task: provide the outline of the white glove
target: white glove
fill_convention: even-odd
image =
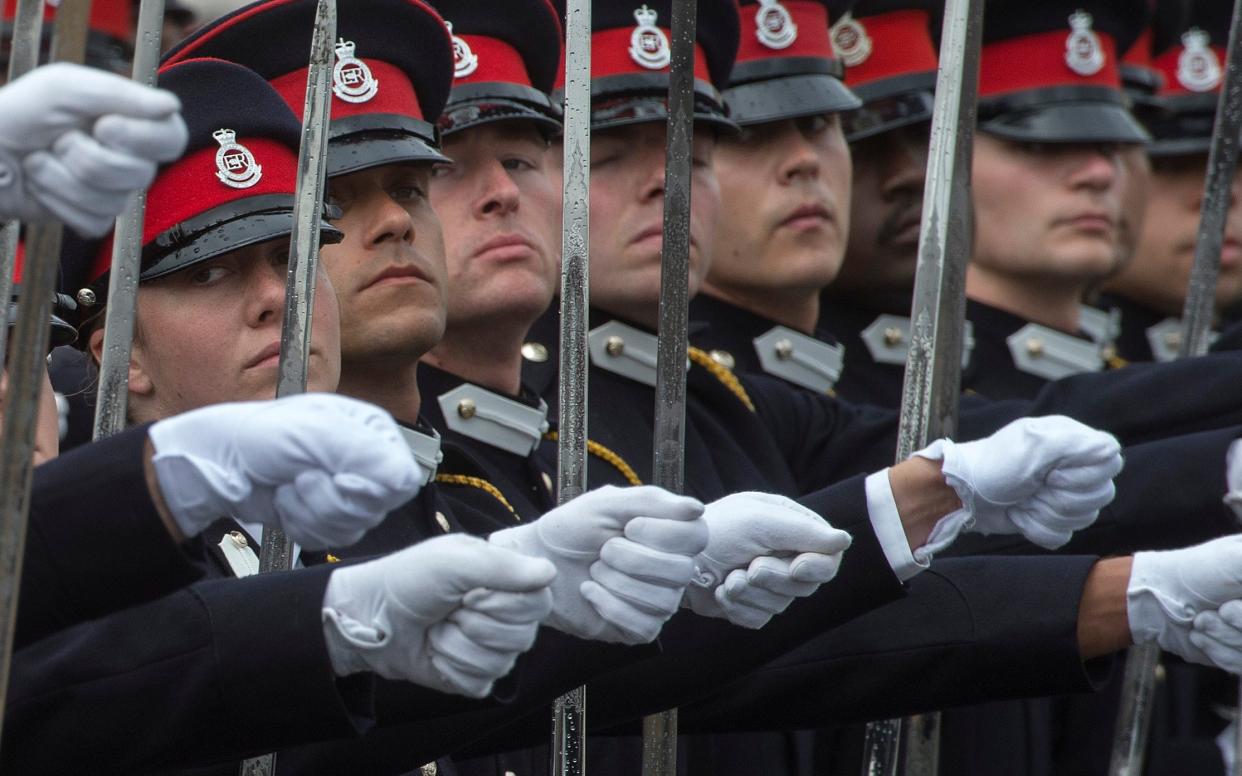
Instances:
[[[1242,599],[1242,535],[1232,535],[1184,549],[1135,553],[1127,593],[1127,611],[1131,633],[1135,644],[1155,641],[1163,649],[1190,661],[1242,673],[1242,638],[1234,639],[1228,631],[1242,621],[1242,610],[1237,599]],[[1196,622],[1197,616],[1203,618],[1202,628]]]
[[[681,598],[693,575],[693,558],[708,544],[708,528],[701,518],[703,507],[699,501],[650,486],[623,488],[608,486],[587,493],[549,512],[532,523],[495,532],[488,537],[490,542],[531,556],[547,558],[557,566],[558,576],[553,586],[554,610],[546,624],[580,638],[632,644],[651,642],[665,623],[678,609]]]
[[[41,67],[0,89],[0,216],[31,222],[61,220],[85,236],[104,235],[125,205],[128,194],[151,183],[159,163],[180,157],[187,140],[187,130],[180,116],[180,102],[173,93],[143,86],[114,74],[87,67],[61,63]]]
[[[374,405],[332,394],[305,394],[272,401],[221,404],[187,413],[153,424],[148,433],[155,449],[153,463],[162,494],[182,532],[190,538],[224,515],[277,528],[307,549],[341,548],[357,541],[390,511],[418,494],[421,478],[419,469],[389,414]]]
[[[1220,752],[1224,766],[1224,773],[1229,775],[1236,773],[1238,725],[1238,721],[1235,716],[1217,736],[1215,741]]]
[[[408,681],[477,698],[487,696],[494,682],[509,672],[518,656],[534,643],[539,625],[552,609],[552,596],[548,586],[557,573],[552,564],[490,545],[482,539],[458,534],[435,537],[381,559],[335,570],[330,577],[323,601],[324,635],[335,674],[342,676],[368,671],[389,679]]]
[[[926,563],[936,553],[949,546],[963,529],[982,534],[1020,534],[1040,546],[1052,550],[1067,543],[1074,532],[1093,524],[1101,508],[1113,500],[1115,489],[1112,481],[1124,465],[1118,441],[1112,436],[1060,415],[1015,420],[985,439],[959,444],[943,438],[913,455],[941,461],[943,474],[962,502],[962,508],[940,519],[924,545],[913,552],[916,560]]]
[[[757,492],[743,492],[727,496],[708,504],[703,514],[711,532],[708,547],[695,558],[696,576],[684,599],[687,606],[700,615],[725,619],[744,627],[759,628],[788,607],[795,598],[812,594],[821,584],[833,578],[852,539],[848,533],[835,528],[811,510],[784,496]]]
[[[1224,497],[1224,502],[1231,507],[1237,517],[1242,521],[1242,438],[1231,443],[1226,457],[1227,481],[1228,491]]]

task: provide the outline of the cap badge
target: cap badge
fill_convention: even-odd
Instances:
[[[851,67],[862,64],[870,55],[872,51],[872,42],[863,24],[855,19],[847,12],[830,29],[831,41],[836,54],[846,66]]]
[[[1182,86],[1194,92],[1205,92],[1213,90],[1221,83],[1222,72],[1217,55],[1209,46],[1209,34],[1198,28],[1192,28],[1184,33],[1181,37],[1184,47],[1178,58],[1177,79]]]
[[[340,39],[335,48],[337,60],[333,70],[333,92],[341,100],[355,104],[369,102],[378,92],[379,84],[366,63],[355,57],[355,42]]]
[[[452,38],[454,61],[454,78],[463,78],[475,72],[478,66],[478,59],[466,41],[456,35],[452,35],[452,22],[445,21],[446,26]]]
[[[633,60],[639,65],[647,69],[658,70],[668,66],[671,58],[669,43],[664,31],[655,26],[658,16],[657,12],[644,5],[632,12],[639,25],[632,31],[628,52]]]
[[[1093,17],[1088,13],[1078,10],[1068,18],[1072,30],[1066,41],[1065,63],[1075,73],[1082,76],[1090,76],[1099,72],[1104,67],[1104,56],[1099,39],[1092,29]]]
[[[213,133],[213,137],[221,146],[216,154],[217,178],[226,185],[233,188],[244,189],[252,187],[260,181],[262,174],[262,169],[248,148],[236,142],[236,131],[229,129],[220,129]]]
[[[756,34],[761,44],[769,48],[778,50],[786,48],[796,41],[798,29],[789,12],[778,0],[760,0],[760,7],[755,16]]]

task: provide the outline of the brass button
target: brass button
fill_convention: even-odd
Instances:
[[[903,341],[904,335],[901,329],[897,327],[887,327],[884,331],[883,336],[885,344],[890,347],[896,346]]]
[[[1039,357],[1043,355],[1045,351],[1045,345],[1042,339],[1031,337],[1025,343],[1028,354],[1034,357]]]
[[[477,408],[475,402],[468,397],[459,401],[457,408],[457,414],[464,419],[468,419],[475,416]]]
[[[623,338],[619,336],[614,335],[607,337],[606,344],[606,352],[611,356],[616,357],[621,355],[624,351],[625,344]]]
[[[86,307],[93,307],[97,302],[97,297],[94,291],[89,288],[82,288],[77,292],[76,297],[78,303]]]
[[[248,548],[248,541],[246,536],[238,530],[228,532],[228,536],[235,546],[240,549]]]
[[[451,526],[446,516],[441,511],[437,511],[435,515],[436,522],[445,533],[451,532]]]
[[[736,364],[734,356],[726,350],[712,350],[709,354],[713,361],[722,366],[731,370],[735,368]]]
[[[787,360],[792,356],[794,349],[793,345],[789,340],[785,339],[775,343],[775,352],[779,360]]]
[[[546,489],[552,493],[554,484],[552,479],[550,475],[546,472],[541,472],[542,481]]]
[[[549,356],[548,350],[543,344],[536,342],[527,342],[522,345],[521,352],[524,358],[530,361],[538,363],[542,363],[547,361]]]
[[[437,765],[433,762],[420,766],[420,776],[437,776],[438,772]]]
[[[1166,670],[1163,663],[1157,663],[1154,674],[1156,682],[1164,682],[1166,678]]]
[[[1170,349],[1175,350],[1180,347],[1181,337],[1180,332],[1170,332],[1164,335],[1164,339],[1166,346]]]

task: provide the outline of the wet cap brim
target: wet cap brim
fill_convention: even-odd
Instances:
[[[934,95],[931,91],[913,91],[866,102],[862,107],[842,114],[842,127],[847,141],[854,142],[903,127],[930,121],[933,115]]]
[[[77,331],[72,325],[53,313],[50,317],[50,332],[49,349],[60,346],[72,344],[77,338]],[[10,302],[8,306],[7,319],[7,326],[10,330],[16,325],[18,308],[16,302]]]
[[[518,84],[495,82],[486,82],[455,87],[439,120],[439,127],[443,137],[466,129],[495,122],[521,120],[531,121],[549,136],[559,135],[562,129],[561,110],[547,95],[535,89]]]
[[[1182,105],[1174,107],[1175,100],[1165,98],[1138,115],[1153,138],[1147,148],[1149,155],[1154,157],[1205,154],[1209,153],[1215,121],[1216,94],[1205,95],[1196,95],[1177,100]]]
[[[429,122],[393,114],[367,114],[333,120],[330,127],[327,175],[332,177],[380,166],[410,162],[448,162],[447,158],[439,150],[439,130]]]
[[[286,238],[292,233],[294,222],[294,196],[285,194],[274,194],[253,197],[226,204],[183,222],[159,235],[144,248],[140,281],[147,281],[166,276],[202,262],[242,248],[276,239]],[[339,243],[343,238],[343,233],[325,221],[321,221],[321,244]]]
[[[665,120],[668,116],[667,99],[669,76],[665,73],[653,74],[627,74],[593,78],[592,86],[592,130],[607,129]],[[728,118],[725,107],[715,89],[700,79],[696,79],[694,85],[694,120],[696,124],[704,124],[735,133],[739,127]],[[563,92],[553,93],[553,102],[562,102]]]
[[[1147,143],[1151,138],[1123,103],[1120,93],[1115,90],[1069,87],[1022,93],[1014,97],[983,101],[979,107],[978,130],[997,137],[1023,142],[1054,143]]]
[[[815,74],[802,74],[745,83],[726,89],[723,94],[732,121],[743,126],[828,113],[836,113],[857,108],[863,104],[841,81],[829,75]]]

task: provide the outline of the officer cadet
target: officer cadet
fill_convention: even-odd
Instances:
[[[18,650],[9,702],[5,762],[26,772],[146,768],[248,755],[296,740],[356,734],[367,725],[370,692],[365,672],[425,683],[431,708],[445,689],[481,698],[533,639],[537,624],[547,615],[553,567],[477,541],[449,536],[386,559],[340,568],[332,566],[237,580],[207,580],[144,605],[63,630]],[[178,351],[160,337],[208,326],[228,347],[201,334],[190,356],[212,373],[196,376],[234,400],[273,393],[276,357],[267,345],[278,330],[283,296],[283,257],[272,258],[272,241],[286,240],[291,226],[299,124],[263,79],[235,65],[206,60],[164,70],[160,81],[186,104],[191,154],[164,168],[152,187],[145,234],[147,247],[131,393],[135,414],[143,418],[213,400],[188,375],[172,374]],[[346,398],[310,394],[281,402],[273,413],[261,405],[229,404],[155,424],[148,429],[159,487],[180,535],[191,536],[228,513],[287,528],[314,545],[359,534],[349,518],[371,525],[416,490],[420,474],[384,411]],[[105,300],[108,241],[98,254],[79,255],[65,269],[81,306],[89,310],[89,343],[98,350],[98,317]],[[325,285],[309,370],[312,387],[336,379],[335,306]],[[426,639],[461,638],[456,626],[431,632],[450,613],[482,627],[448,658],[439,647],[408,649]],[[60,611],[34,613],[45,635],[108,597],[85,594]],[[168,581],[159,558],[150,559],[156,579],[121,586],[139,601],[165,591],[150,589]],[[170,710],[153,736],[133,736],[152,707]],[[220,551],[241,566],[246,543],[239,531]],[[496,597],[464,598],[475,587],[496,588]],[[226,325],[226,307],[252,325]],[[348,527],[315,526],[326,515]],[[144,557],[111,557],[143,568]],[[401,635],[399,647],[379,634]],[[179,288],[178,314],[168,310]],[[117,445],[147,441],[130,435]],[[75,747],[55,746],[72,735]]]
[[[974,325],[975,348],[962,385],[992,398],[1029,397],[1049,379],[1108,368],[1109,355],[1098,332],[1093,335],[1082,322],[1081,301],[1087,288],[1119,267],[1127,252],[1124,220],[1131,167],[1123,162],[1120,151],[1146,143],[1147,135],[1126,108],[1117,58],[1144,29],[1147,3],[1104,2],[1033,7],[991,3],[981,56],[979,119],[972,174],[976,227],[974,252],[967,273],[968,317]],[[1019,74],[1009,66],[1013,56],[1026,57],[1031,66]]]
[[[1130,361],[1169,361],[1176,357],[1181,333],[1181,316],[1193,260],[1212,127],[1223,76],[1223,60],[1231,10],[1213,3],[1165,3],[1157,4],[1153,41],[1153,65],[1162,76],[1162,89],[1139,106],[1137,115],[1153,138],[1146,148],[1152,163],[1152,181],[1142,235],[1132,259],[1104,284],[1100,307],[1120,311],[1119,355]],[[1238,200],[1242,178],[1235,176],[1234,195],[1228,210],[1215,299],[1217,312],[1242,300],[1242,204]]]

